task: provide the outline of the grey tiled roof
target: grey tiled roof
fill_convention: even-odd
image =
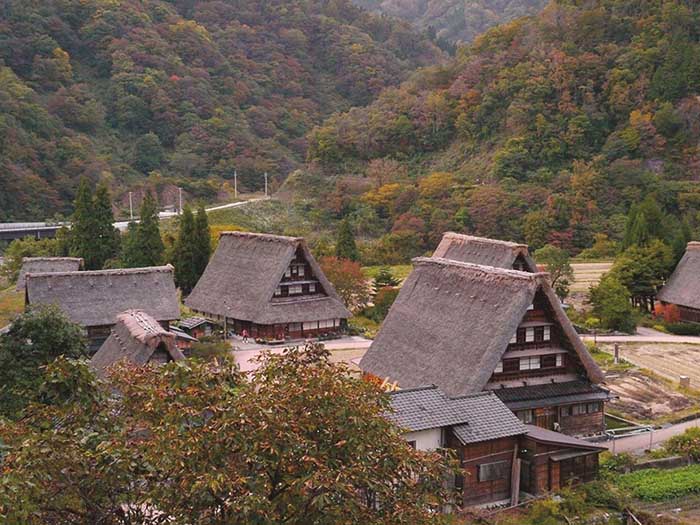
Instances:
[[[196,327],[209,322],[207,319],[200,317],[191,317],[180,320],[178,324],[180,328],[188,329],[192,329]]]
[[[529,400],[538,400],[555,397],[606,392],[604,389],[586,381],[576,380],[557,383],[549,383],[511,388],[494,389],[495,394],[505,403]]]
[[[387,416],[401,427],[414,431],[451,426],[457,437],[465,444],[523,434],[527,431],[525,427],[505,405],[492,392],[482,392],[456,398],[450,398],[433,386],[399,391],[391,394],[391,404],[394,412]]]

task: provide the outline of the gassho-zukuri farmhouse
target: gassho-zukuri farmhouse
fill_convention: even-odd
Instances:
[[[185,303],[189,308],[202,315],[223,321],[239,335],[245,330],[252,338],[281,341],[287,339],[309,338],[327,334],[335,334],[344,329],[350,314],[330,282],[326,278],[303,238],[240,232],[223,232],[216,250],[205,271]]]

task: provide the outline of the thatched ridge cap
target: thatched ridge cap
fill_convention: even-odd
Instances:
[[[700,250],[700,242],[698,241],[692,241],[688,243],[686,249],[689,250]]]
[[[444,232],[443,238],[458,240],[460,241],[494,245],[499,245],[508,247],[518,251],[523,250],[529,253],[529,248],[527,244],[482,237],[475,236],[453,232]]]
[[[32,279],[39,278],[64,277],[69,276],[84,277],[97,276],[147,274],[156,273],[172,273],[174,269],[173,265],[168,264],[163,266],[159,266],[136,268],[127,268],[100,270],[61,272],[44,272],[28,273],[27,277]]]
[[[549,277],[549,273],[545,272],[534,273],[477,264],[436,257],[417,257],[412,260],[414,267],[435,265],[445,267],[451,267],[462,270],[466,273],[468,273],[475,277],[481,275],[499,276],[516,280],[522,280],[530,282],[544,283]]]
[[[228,236],[235,237],[239,237],[271,242],[279,242],[291,244],[298,243],[304,241],[303,237],[294,237],[271,234],[252,232],[228,231],[224,231],[220,233],[220,237]]]
[[[132,336],[141,342],[145,343],[154,338],[159,338],[163,337],[167,339],[174,339],[175,335],[165,329],[151,316],[143,310],[131,309],[123,312],[117,315],[117,322],[122,322]]]
[[[23,263],[28,262],[56,262],[60,261],[71,262],[76,262],[83,263],[83,259],[76,257],[54,257],[46,256],[44,257],[23,257],[22,260]]]

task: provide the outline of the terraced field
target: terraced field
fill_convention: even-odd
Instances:
[[[610,270],[612,266],[612,262],[584,262],[580,263],[571,263],[574,271],[574,282],[571,287],[571,292],[587,292],[592,285],[596,285],[600,280],[604,273]]]

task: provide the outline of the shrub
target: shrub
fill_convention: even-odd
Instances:
[[[199,358],[206,360],[211,360],[222,357],[229,354],[231,352],[231,348],[230,344],[224,341],[218,342],[200,342],[202,341],[193,344],[191,349],[187,352],[188,357]]]
[[[694,427],[693,428],[689,428],[682,434],[670,438],[664,445],[664,449],[670,454],[687,456],[695,460],[700,460],[700,428]]]
[[[633,456],[627,453],[612,454],[608,452],[604,452],[600,457],[600,470],[602,475],[627,472],[635,464],[635,460]]]
[[[667,331],[671,333],[676,335],[695,336],[700,336],[700,324],[692,323],[686,323],[683,322],[679,323],[666,325]]]

